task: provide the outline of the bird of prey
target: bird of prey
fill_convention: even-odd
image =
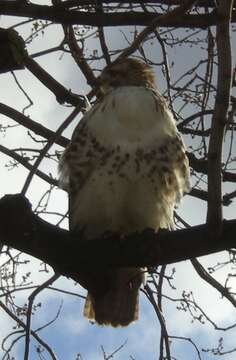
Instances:
[[[150,66],[138,59],[127,58],[113,63],[103,70],[99,81],[103,95],[84,115],[73,132],[73,136],[60,161],[59,168],[61,185],[69,192],[69,219],[70,231],[76,234],[82,233],[86,241],[98,238],[105,232],[118,232],[125,235],[150,228],[157,231],[161,228],[173,229],[173,211],[185,192],[189,191],[189,167],[184,145],[166,101],[160,94],[155,84],[154,74]],[[101,269],[87,269],[80,272],[81,282],[88,290],[88,294],[84,309],[84,316],[102,325],[125,326],[138,318],[139,289],[143,281],[143,269],[135,267],[105,269],[101,265]]]

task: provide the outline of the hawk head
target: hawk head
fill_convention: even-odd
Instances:
[[[136,59],[127,58],[115,62],[105,68],[102,72],[99,81],[100,89],[105,93],[111,89],[123,86],[138,86],[155,88],[155,81],[154,74],[150,66],[145,63],[141,61]]]

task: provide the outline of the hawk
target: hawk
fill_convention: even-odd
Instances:
[[[152,69],[147,64],[135,59],[128,58],[109,65],[101,74],[99,81],[103,95],[91,109],[87,111],[75,129],[70,142],[61,158],[59,166],[61,184],[69,192],[69,217],[70,231],[76,234],[82,233],[86,241],[98,238],[106,232],[118,232],[125,235],[150,228],[156,231],[160,228],[173,228],[173,212],[175,206],[189,189],[189,168],[184,145],[173,118],[164,99],[157,90]],[[138,307],[139,289],[143,281],[143,268],[127,268],[87,270],[80,273],[81,283],[88,291],[84,312],[86,317],[102,325],[125,326],[138,318]]]

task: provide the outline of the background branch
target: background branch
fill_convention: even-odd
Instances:
[[[105,13],[103,14],[97,14],[92,12],[88,12],[62,9],[51,6],[32,4],[24,3],[20,4],[19,1],[0,1],[0,14],[9,16],[28,17],[35,19],[49,20],[53,22],[73,25],[74,24],[96,26],[115,26],[138,25],[147,26],[156,18],[157,14],[147,14],[140,12],[127,12],[112,14]],[[216,25],[218,18],[217,14],[214,10],[212,13],[200,15],[184,15],[180,17],[174,17],[166,19],[159,25],[163,27],[172,27],[205,28],[212,25]],[[232,21],[236,22],[236,12],[233,12]],[[177,3],[181,6],[182,2]]]
[[[217,31],[216,38],[218,54],[218,71],[217,88],[214,113],[213,115],[211,133],[209,144],[208,157],[208,206],[207,221],[212,226],[212,230],[219,233],[222,219],[222,186],[221,171],[222,153],[223,139],[228,117],[228,113],[232,80],[232,62],[230,36],[230,22],[233,4],[233,0],[230,0],[226,2],[223,0],[219,0],[218,12],[220,16],[220,20],[217,26]]]

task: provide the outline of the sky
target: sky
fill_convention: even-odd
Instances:
[[[160,327],[153,309],[148,302],[143,293],[141,293],[140,320],[126,328],[116,329],[99,327],[88,322],[82,315],[84,299],[79,296],[85,296],[85,291],[71,280],[62,277],[49,289],[42,291],[35,300],[36,307],[32,319],[32,329],[37,329],[54,320],[50,326],[46,326],[39,334],[55,350],[58,360],[97,360],[104,359],[103,350],[108,355],[123,345],[120,351],[113,355],[116,360],[132,359],[139,360],[153,360],[158,358]],[[235,312],[231,304],[220,297],[219,293],[198,277],[189,261],[167,266],[167,274],[172,274],[172,269],[176,270],[170,287],[166,281],[164,288],[163,309],[169,334],[175,336],[194,340],[200,351],[202,360],[211,360],[220,358],[200,349],[216,347],[221,336],[225,336],[225,350],[235,347],[235,327],[227,332],[213,329],[215,323],[222,328],[234,325]],[[34,103],[24,113],[41,124],[53,130],[57,129],[73,108],[60,106],[53,95],[28,71],[16,71],[15,75]],[[40,65],[66,87],[79,94],[86,94],[89,88],[80,72],[69,55],[58,53],[36,58]],[[21,166],[13,169],[9,168],[9,159],[0,153],[0,168],[1,180],[0,197],[8,193],[16,193],[21,191],[28,172]],[[21,111],[29,102],[16,85],[12,74],[1,74],[1,86],[0,101]],[[183,48],[168,49],[170,58],[176,64],[171,73],[173,79],[177,79],[182,70],[190,67],[201,57],[200,48]],[[191,225],[204,223],[206,216],[206,203],[186,195],[177,212]],[[41,284],[52,275],[51,270],[45,272],[40,261],[23,254],[21,260],[29,259],[31,263],[19,266],[15,283],[21,283],[22,277],[30,271],[29,286]],[[36,40],[27,44],[27,49],[30,54],[58,45],[62,37],[62,32],[59,26],[48,26],[43,35],[39,34]],[[0,143],[11,148],[36,146],[34,141],[30,140],[25,129],[12,127],[0,134]],[[178,309],[180,302],[167,300],[168,298],[179,299],[183,297],[183,291],[197,302],[210,317],[213,323],[192,320],[188,310]],[[198,353],[190,341],[182,339],[172,339],[171,348],[176,359],[187,360],[199,360]],[[107,29],[105,33],[110,47],[115,49],[125,47],[123,32],[130,40],[134,34],[129,34],[129,27],[115,30]],[[55,188],[49,202],[48,211],[65,212],[67,207],[67,196],[65,192]],[[40,198],[49,187],[35,176],[26,195],[35,207]],[[0,340],[3,340],[9,332],[18,330],[13,328],[16,324],[1,310]],[[220,253],[212,256],[201,257],[200,262],[206,267],[227,260],[227,253]],[[10,354],[18,360],[23,358],[24,346],[24,339],[17,341]],[[150,44],[144,47],[147,55],[160,62],[160,47]],[[32,289],[16,292],[14,301],[21,306],[26,303]],[[40,165],[42,170],[57,176],[57,161],[46,161]],[[224,285],[226,270],[233,270],[229,267],[218,270],[213,276]],[[1,17],[1,27],[8,27],[17,22],[15,18]],[[30,33],[30,25],[16,28],[23,38],[27,39]],[[97,40],[91,38],[85,43],[89,53],[98,47]],[[36,342],[31,340],[30,360],[38,359]],[[162,73],[157,72],[156,76],[159,87],[163,93],[166,85]],[[225,210],[225,218],[235,218],[235,201],[230,208]],[[54,214],[47,214],[42,216],[48,221],[56,224],[60,218]],[[12,340],[18,337],[20,333],[14,333],[3,342],[6,349],[10,345]],[[69,138],[78,120],[77,118],[63,134]],[[0,124],[16,124],[0,114]],[[227,360],[235,360],[235,353],[222,357]],[[44,349],[41,359],[51,359]],[[194,111],[190,105],[185,111],[187,116]],[[33,3],[48,4],[48,1],[34,1]],[[73,293],[69,295],[56,290],[57,289]],[[3,256],[0,260],[1,264],[7,259]],[[68,227],[65,220],[60,226]],[[3,359],[4,353],[0,348],[0,355]],[[192,309],[195,315],[199,314],[196,309]],[[104,65],[99,63],[95,66],[100,68]],[[56,147],[60,152],[63,148]]]

